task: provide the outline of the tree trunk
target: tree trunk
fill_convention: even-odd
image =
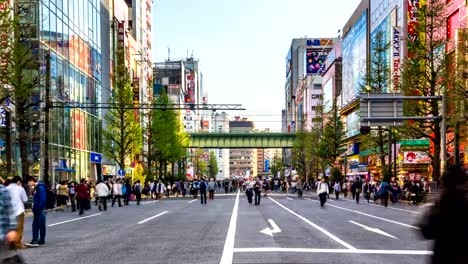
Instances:
[[[30,163],[28,155],[29,154],[28,147],[28,139],[27,141],[28,136],[28,132],[24,129],[20,129],[20,126],[18,126],[19,137],[18,141],[20,149],[20,157],[21,161],[22,175],[23,179],[28,179],[30,176]]]
[[[441,134],[440,129],[435,129],[434,134],[434,155],[432,161],[433,172],[432,175],[433,181],[438,181],[441,175],[441,161],[440,157],[441,151],[441,143],[440,145],[441,139]],[[440,125],[435,125],[435,128],[440,127]],[[446,148],[446,145],[442,147]]]

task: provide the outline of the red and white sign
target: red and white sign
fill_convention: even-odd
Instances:
[[[123,22],[118,22],[117,28],[118,30],[118,42],[123,45],[125,40],[125,23]]]
[[[431,163],[431,158],[424,152],[420,151],[410,151],[408,152],[404,152],[404,163],[413,164]]]

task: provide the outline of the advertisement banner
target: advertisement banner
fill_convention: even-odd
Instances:
[[[418,33],[417,26],[419,22],[422,18],[419,17],[419,13],[421,9],[425,4],[427,0],[408,0],[407,2],[408,22],[407,29],[408,35],[408,39],[413,42],[420,38],[422,34]]]
[[[306,52],[306,74],[309,75],[323,74],[325,70],[325,61],[327,57],[331,50],[331,48],[321,48],[319,49],[307,49]]]
[[[355,111],[346,116],[346,137],[352,137],[359,134],[359,119],[360,121],[359,115],[357,111]]]
[[[427,153],[420,151],[407,151],[409,152],[404,152],[404,163],[411,164],[428,164],[431,162],[431,158],[429,157]]]
[[[365,10],[357,22],[356,22],[343,39],[342,44],[342,86],[342,104],[345,105],[357,98],[360,92],[360,85],[362,76],[365,74],[366,70],[367,44],[367,12]]]
[[[370,53],[371,58],[374,58],[380,54],[375,54],[375,50],[378,44],[377,39],[378,34],[381,33],[382,39],[381,38],[382,43],[379,45],[386,45],[391,42],[391,38],[392,34],[391,29],[391,21],[390,16],[386,16],[384,20],[372,31],[370,41]],[[389,46],[387,50],[380,55],[384,55],[382,59],[383,64],[387,65],[388,69],[390,69],[392,61],[391,60],[391,47]],[[388,92],[388,88],[385,83],[383,88],[382,86],[382,92],[384,93]],[[376,67],[371,62],[370,67]]]
[[[111,165],[104,165],[103,163],[102,168],[102,174],[108,176],[115,176],[116,174],[116,170],[115,166]]]

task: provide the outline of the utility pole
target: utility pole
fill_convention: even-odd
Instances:
[[[5,144],[6,156],[6,164],[7,176],[15,176],[13,175],[12,174],[12,151],[13,147],[12,142],[12,134],[11,136],[12,130],[12,121],[10,109],[7,108],[9,107],[4,107],[5,112],[6,130]]]
[[[46,65],[45,88],[45,96],[44,119],[44,150],[43,161],[44,159],[43,168],[43,172],[44,182],[47,186],[49,183],[49,129],[50,117],[49,113],[51,104],[50,95],[50,51],[46,51],[45,60],[46,58]]]

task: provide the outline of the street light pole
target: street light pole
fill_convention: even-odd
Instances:
[[[47,186],[49,183],[49,127],[50,117],[49,113],[50,109],[50,57],[50,51],[46,51],[45,60],[46,58],[46,65],[45,88],[45,96],[44,119],[44,153],[43,160],[44,158],[43,171],[44,182]]]

